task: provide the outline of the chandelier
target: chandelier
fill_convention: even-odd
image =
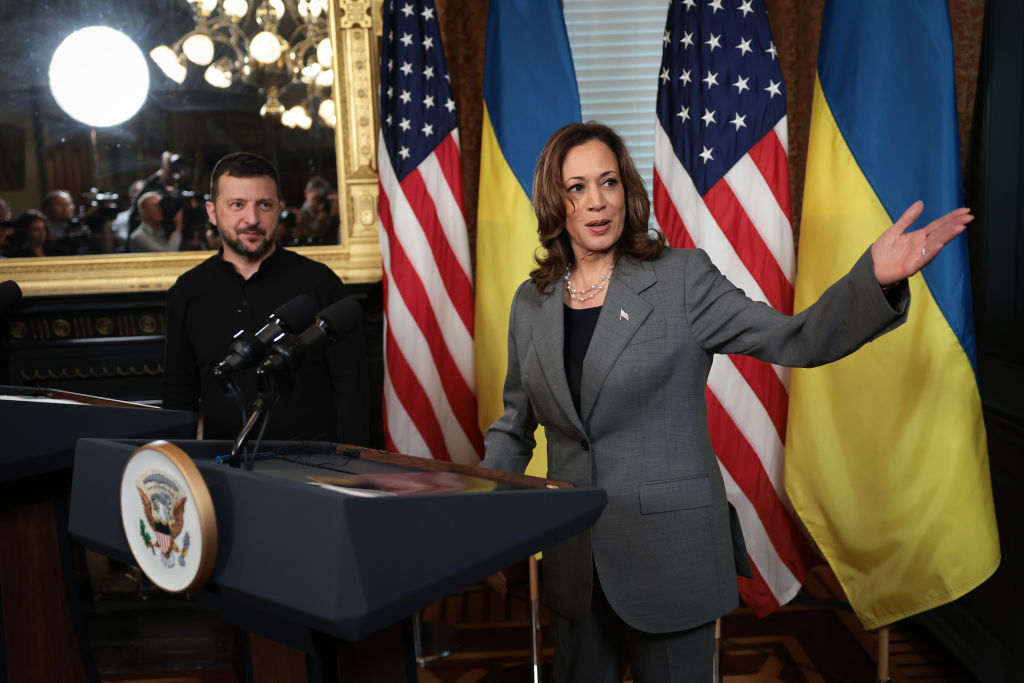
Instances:
[[[333,65],[333,50],[329,34],[327,0],[252,0],[252,7],[247,0],[185,0],[191,5],[195,27],[171,46],[161,45],[150,50],[150,56],[168,78],[179,84],[185,82],[188,62],[205,68],[204,79],[215,88],[227,88],[239,81],[253,85],[263,90],[267,98],[260,111],[263,117],[278,120],[287,127],[308,129],[313,125],[312,111],[327,125],[334,128],[336,117],[331,92],[334,80]],[[279,98],[293,86],[304,88],[304,100],[288,109]],[[283,35],[287,26],[291,26],[287,40]],[[247,34],[246,26],[251,27],[252,35]]]

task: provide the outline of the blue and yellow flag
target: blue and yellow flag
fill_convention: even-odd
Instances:
[[[480,429],[485,430],[503,413],[502,392],[507,364],[508,319],[513,295],[535,265],[533,258],[538,246],[537,221],[531,205],[533,168],[549,135],[568,123],[581,121],[580,105],[573,64],[559,0],[493,0],[489,2],[484,81],[484,103],[478,212],[475,317],[476,386]],[[532,475],[546,476],[545,448],[538,437],[537,454],[527,471]]]
[[[864,627],[875,628],[954,600],[979,585],[995,571],[1000,558],[976,365],[967,247],[967,231],[951,242],[923,272],[909,279],[912,299],[907,323],[831,366],[792,372],[786,459],[786,488],[799,515],[831,565]],[[924,212],[912,229],[917,229],[963,203],[950,21],[946,3],[830,0],[825,10],[813,104],[794,308],[801,311],[820,296],[914,200],[924,200]]]

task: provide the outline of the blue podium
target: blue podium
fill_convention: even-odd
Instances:
[[[82,436],[140,438],[187,438],[195,434],[196,414],[187,411],[165,410],[143,405],[50,389],[0,385],[0,611],[0,663],[6,663],[5,670],[0,669],[0,681],[44,680],[75,681],[99,680],[83,636],[67,532],[67,504],[76,439]]]
[[[607,502],[602,489],[576,488],[541,479],[330,443],[267,442],[252,471],[228,467],[229,442],[175,441],[194,461],[209,491],[216,515],[218,550],[210,580],[192,596],[232,625],[306,653],[316,661],[308,671],[313,679],[338,680],[336,652],[347,642],[359,643],[403,620],[415,611],[592,526]],[[120,478],[127,460],[144,440],[81,439],[76,449],[69,529],[85,546],[127,563],[135,564],[124,536],[119,506]],[[343,680],[358,678],[343,670]]]

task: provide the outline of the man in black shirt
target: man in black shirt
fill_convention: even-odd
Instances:
[[[163,387],[163,406],[176,409],[203,410],[203,438],[234,439],[242,428],[242,418],[236,403],[226,395],[212,371],[228,355],[234,334],[240,330],[255,332],[268,322],[269,315],[299,294],[309,294],[321,310],[346,295],[341,281],[327,266],[276,246],[275,239],[281,205],[277,172],[271,163],[255,154],[236,153],[219,160],[211,179],[211,201],[205,203],[210,222],[217,227],[224,244],[218,253],[182,275],[168,292],[166,303],[167,340]],[[264,439],[323,439],[364,446],[368,440],[369,411],[367,370],[362,330],[358,328],[313,354],[290,375],[291,390],[285,391],[272,411]],[[257,390],[256,371],[249,369],[232,374],[244,397],[253,398]]]

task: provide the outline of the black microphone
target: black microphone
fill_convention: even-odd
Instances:
[[[313,321],[316,310],[316,304],[313,298],[306,294],[300,294],[284,304],[269,315],[269,322],[254,334],[241,329],[235,336],[230,348],[231,353],[215,367],[215,374],[224,375],[248,367],[255,366],[264,358],[272,344],[282,336],[307,326]]]
[[[343,298],[317,314],[315,322],[299,335],[285,334],[273,345],[257,371],[261,377],[272,376],[281,376],[299,367],[311,352],[328,343],[336,341],[346,335],[361,324],[364,316],[362,308],[353,298]]]
[[[0,283],[0,311],[2,311],[18,302],[22,297],[22,291],[18,284],[12,280],[9,280],[4,282]]]

